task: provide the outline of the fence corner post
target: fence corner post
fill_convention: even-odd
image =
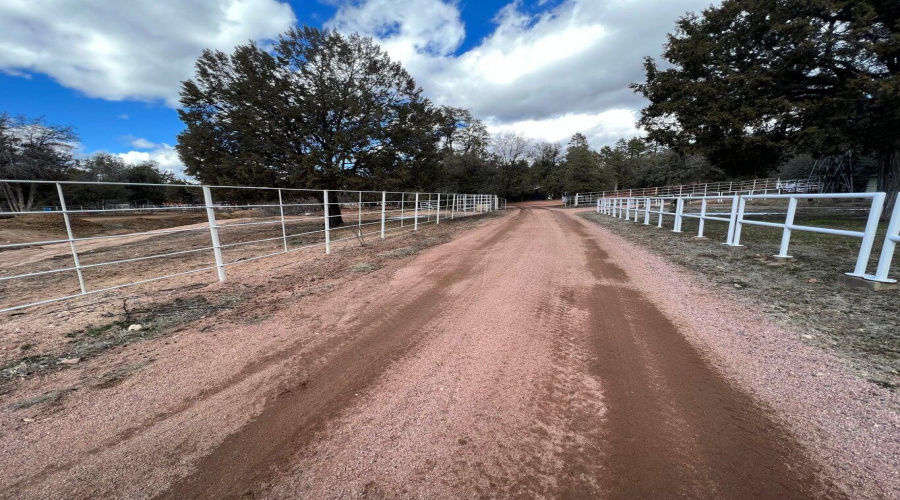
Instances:
[[[886,193],[879,193],[873,197],[859,252],[856,264],[853,273],[848,273],[849,275],[859,277],[864,277],[873,246],[886,197]],[[885,250],[891,242],[890,234],[896,222],[892,219],[897,218],[893,216],[888,225],[888,232],[882,249]],[[879,259],[878,267],[881,267],[881,259]],[[877,268],[876,275],[880,271]],[[894,209],[894,213],[898,212]]]
[[[789,198],[788,212],[787,211],[779,253],[773,256],[779,258],[792,258],[792,256],[788,254],[789,244],[792,231],[790,227],[794,222],[798,202],[796,197],[793,196]]]
[[[684,210],[684,198],[678,197],[676,203],[676,209],[674,227],[672,231],[678,233],[683,232],[681,231],[683,208]]]
[[[897,281],[887,277],[896,247],[896,243],[900,240],[900,195],[894,202],[894,206],[889,224],[887,230],[874,277],[876,281],[892,283]]]
[[[419,219],[418,215],[419,211],[419,194],[420,193],[416,192],[415,197],[414,220],[414,230],[418,232],[418,225]]]

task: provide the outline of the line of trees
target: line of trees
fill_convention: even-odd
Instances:
[[[646,80],[631,87],[651,102],[642,112],[639,123],[647,132],[649,140],[684,155],[701,154],[728,176],[763,176],[795,158],[820,158],[855,151],[857,156],[876,159],[880,190],[894,195],[900,188],[900,3],[895,0],[725,0],[718,6],[680,18],[663,51],[664,69],[652,57],[645,60]]]
[[[157,164],[151,161],[134,164],[127,163],[120,157],[104,153],[95,154],[87,158],[76,158],[74,154],[78,146],[79,137],[71,126],[48,123],[43,117],[31,118],[0,113],[0,179],[17,180],[41,180],[162,184],[185,185],[184,181],[178,181],[171,172],[161,170]],[[113,203],[160,204],[167,202],[196,202],[196,190],[142,186],[71,186],[66,189],[67,202],[72,205],[96,205]],[[58,205],[58,195],[52,186],[29,183],[0,182],[0,209],[19,212],[32,211],[36,206]]]
[[[534,141],[514,132],[489,133],[484,123],[466,109],[433,105],[403,67],[391,58],[369,38],[307,27],[289,29],[269,49],[252,42],[235,48],[232,54],[208,50],[197,60],[195,78],[182,82],[180,116],[187,128],[178,136],[177,150],[189,173],[202,183],[320,188],[342,190],[370,189],[492,192],[511,199],[558,197],[566,192],[608,189],[625,183],[694,180],[720,173],[705,161],[632,139],[598,152],[591,149],[585,136],[576,133],[566,145]],[[330,211],[339,214],[339,205]]]
[[[485,124],[465,109],[432,104],[401,64],[393,60],[370,38],[307,27],[291,28],[267,47],[251,42],[229,53],[207,50],[197,59],[195,77],[181,83],[179,116],[187,128],[178,136],[177,151],[189,175],[206,184],[299,187],[340,190],[370,189],[493,192],[510,199],[557,197],[565,193],[766,176],[788,171],[800,172],[818,158],[854,150],[854,168],[878,170],[881,190],[900,191],[900,4],[894,0],[818,0],[799,3],[787,0],[724,0],[721,5],[680,19],[663,52],[664,69],[652,57],[645,60],[646,80],[631,87],[650,101],[638,121],[648,134],[593,151],[583,134],[576,134],[565,144],[537,142],[514,132],[489,133]],[[121,180],[174,181],[154,165],[113,166],[114,156],[79,162],[71,155],[78,138],[70,127],[1,115],[0,120],[0,176],[10,178],[56,178],[67,175],[109,178],[107,167]],[[11,206],[33,206],[37,192],[1,184],[0,192]],[[330,211],[340,222],[340,206],[334,205]],[[149,201],[160,199],[158,194],[140,193]]]

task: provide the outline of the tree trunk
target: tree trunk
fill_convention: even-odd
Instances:
[[[894,205],[897,201],[897,195],[900,190],[900,150],[894,150],[880,154],[880,170],[878,178],[878,190],[886,193],[887,197],[882,217],[885,221],[890,218]]]
[[[330,199],[328,204],[329,220],[329,227],[336,227],[343,224],[342,214],[340,204],[333,198],[338,195],[333,191],[329,193],[331,199]],[[324,192],[318,191],[315,196],[319,203],[323,203],[323,211],[324,209]]]
[[[336,202],[329,201],[329,221],[330,227],[336,227],[344,223],[343,222],[340,204]]]
[[[3,183],[2,186],[2,192],[7,201],[12,212],[24,212],[30,210],[30,205],[33,201],[34,194],[32,190],[30,194],[30,199],[31,203],[26,203],[22,184],[18,183],[13,184]]]
[[[29,192],[28,199],[25,206],[25,211],[31,211],[34,205],[34,201],[37,188],[35,184],[31,183],[29,188]]]

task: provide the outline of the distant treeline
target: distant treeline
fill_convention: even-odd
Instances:
[[[160,169],[154,161],[132,164],[115,155],[99,153],[86,158],[74,158],[73,153],[77,147],[79,138],[72,127],[48,123],[42,118],[13,117],[8,114],[0,114],[0,179],[7,179],[137,183],[174,185],[166,188],[147,186],[65,186],[66,203],[72,206],[121,204],[144,205],[159,205],[165,203],[194,203],[203,198],[197,189],[176,187],[186,185],[185,181],[176,179],[173,173]],[[29,183],[0,183],[0,208],[18,212],[34,210],[43,206],[60,206],[55,186]]]
[[[340,190],[419,190],[453,192],[491,192],[510,199],[558,197],[565,193],[769,176],[806,177],[817,159],[853,152],[847,173],[859,186],[869,173],[877,173],[881,190],[900,191],[900,2],[889,0],[790,2],[778,0],[725,0],[718,6],[680,18],[663,51],[664,68],[648,57],[645,62],[646,80],[631,87],[649,101],[638,120],[648,137],[621,140],[614,145],[592,150],[586,135],[577,133],[565,144],[537,142],[514,132],[489,133],[484,123],[466,109],[434,105],[399,62],[394,61],[370,38],[307,27],[291,28],[271,44],[238,45],[231,54],[207,49],[197,60],[194,78],[182,82],[179,115],[185,126],[175,147],[190,176],[204,184],[291,187]],[[0,114],[0,178],[111,180],[176,182],[154,165],[124,165],[108,155],[77,161],[71,155],[78,138],[70,127]],[[171,201],[159,190],[134,188],[78,195],[83,200]],[[12,206],[32,206],[37,194],[2,185],[2,194]]]

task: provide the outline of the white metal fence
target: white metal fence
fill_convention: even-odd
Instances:
[[[734,181],[690,184],[597,192],[577,193],[566,198],[566,205],[573,206],[593,205],[599,198],[622,197],[673,197],[696,196],[718,196],[748,194],[802,194],[819,193],[824,186],[818,179],[792,179],[784,180],[776,178],[766,178],[741,181]]]
[[[682,232],[682,223],[685,218],[697,219],[699,224],[697,237],[704,237],[705,223],[709,221],[728,223],[725,245],[740,247],[742,229],[745,224],[782,229],[782,234],[779,252],[773,257],[790,259],[789,249],[792,232],[797,231],[820,233],[861,239],[854,270],[845,274],[868,280],[889,283],[897,282],[888,276],[896,245],[900,238],[900,203],[895,204],[887,229],[875,274],[867,274],[867,268],[876,238],[886,194],[882,192],[872,193],[786,194],[744,194],[703,196],[695,195],[672,197],[608,197],[596,199],[596,211],[601,214],[649,225],[655,215],[657,227],[663,227],[665,217],[672,218],[672,232]],[[795,222],[799,200],[837,200],[854,201],[861,205],[843,209],[866,212],[865,229],[858,231],[799,224]],[[748,211],[747,202],[787,200],[788,204],[785,212],[766,210],[756,212]],[[783,222],[760,220],[760,217],[775,217],[784,215]],[[685,211],[686,206],[699,204],[699,212]]]
[[[0,313],[196,273],[215,271],[219,281],[225,281],[227,267],[321,245],[327,255],[336,242],[357,239],[362,243],[367,236],[385,238],[386,233],[404,229],[418,230],[421,225],[488,213],[505,207],[505,200],[489,194],[327,190],[234,186],[176,185],[0,180],[0,183],[30,184],[39,186],[46,200],[51,195],[55,203],[42,204],[40,210],[22,211],[0,210]],[[147,204],[140,206],[118,203],[106,208],[68,208],[67,191],[98,189],[102,186],[190,190],[203,203]],[[59,237],[29,239],[29,235],[55,234],[48,227],[56,223]],[[143,229],[141,223],[162,225],[155,229]],[[119,224],[122,229],[106,230]],[[137,223],[137,231],[128,226]]]

